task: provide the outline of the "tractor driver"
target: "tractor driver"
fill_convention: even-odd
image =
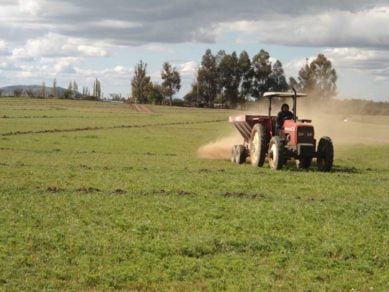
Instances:
[[[294,116],[292,112],[290,111],[289,110],[289,105],[287,104],[283,104],[280,111],[277,116],[276,125],[277,130],[279,130],[283,128],[284,121],[287,120],[293,119]]]

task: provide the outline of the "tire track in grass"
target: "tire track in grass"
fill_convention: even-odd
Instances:
[[[130,104],[129,107],[131,109],[138,112],[149,113],[153,113],[153,111],[146,106],[141,104]]]
[[[59,129],[52,129],[33,131],[32,130],[28,131],[20,131],[1,133],[0,136],[4,137],[9,136],[16,136],[32,134],[58,133],[72,132],[91,131],[101,130],[118,129],[144,128],[153,127],[173,126],[176,125],[187,125],[202,124],[213,123],[226,122],[226,119],[217,119],[213,120],[199,121],[175,122],[165,123],[145,124],[123,125],[118,125],[106,127],[103,126],[99,127],[85,127],[81,128]]]

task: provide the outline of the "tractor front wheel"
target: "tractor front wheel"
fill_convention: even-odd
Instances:
[[[263,166],[265,161],[267,141],[266,140],[266,135],[264,127],[260,124],[256,124],[252,129],[249,148],[250,152],[251,164],[255,167],[261,167]]]
[[[275,136],[270,140],[268,154],[269,164],[272,169],[277,170],[281,169],[283,167],[285,158],[284,156],[284,152],[283,145],[281,142],[280,138],[277,136]]]
[[[334,152],[332,140],[328,137],[322,137],[319,142],[318,146],[317,155],[317,162],[318,168],[320,171],[327,172],[331,170],[332,169]]]

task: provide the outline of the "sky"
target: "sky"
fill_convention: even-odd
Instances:
[[[182,87],[178,97],[185,95],[189,90],[206,49],[210,48],[214,54],[222,48],[228,53],[247,51],[251,58],[262,49],[268,50],[273,62],[278,59],[282,62],[287,77],[296,77],[300,68],[321,53],[331,60],[338,74],[338,98],[372,99],[378,101],[389,101],[389,0],[288,0],[197,0],[142,0],[0,0],[0,87],[11,85],[28,85],[45,83],[50,87],[55,77],[59,86],[66,87],[71,80],[76,80],[80,89],[84,86],[91,88],[96,77],[100,80],[103,93],[107,96],[112,93],[128,96],[131,90],[130,85],[135,65],[141,60],[148,64],[147,70],[154,82],[160,82],[161,65],[168,60],[181,73]]]

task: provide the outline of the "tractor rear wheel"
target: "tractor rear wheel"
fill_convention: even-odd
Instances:
[[[331,170],[332,169],[334,152],[332,140],[328,137],[322,137],[319,142],[317,152],[317,161],[318,169],[321,171],[327,172]]]
[[[241,164],[245,162],[246,160],[247,155],[246,154],[246,150],[244,146],[242,145],[236,145],[235,156],[235,161],[237,164]]]
[[[251,134],[249,151],[250,149],[251,164],[255,167],[261,167],[264,165],[267,147],[266,135],[264,127],[260,124],[256,124],[252,129]]]
[[[284,164],[285,157],[284,156],[284,148],[279,137],[275,136],[270,140],[268,154],[269,164],[272,169],[278,170],[282,168]]]
[[[312,157],[303,157],[303,158],[296,160],[296,164],[297,168],[302,169],[308,169],[310,166],[312,161]]]

